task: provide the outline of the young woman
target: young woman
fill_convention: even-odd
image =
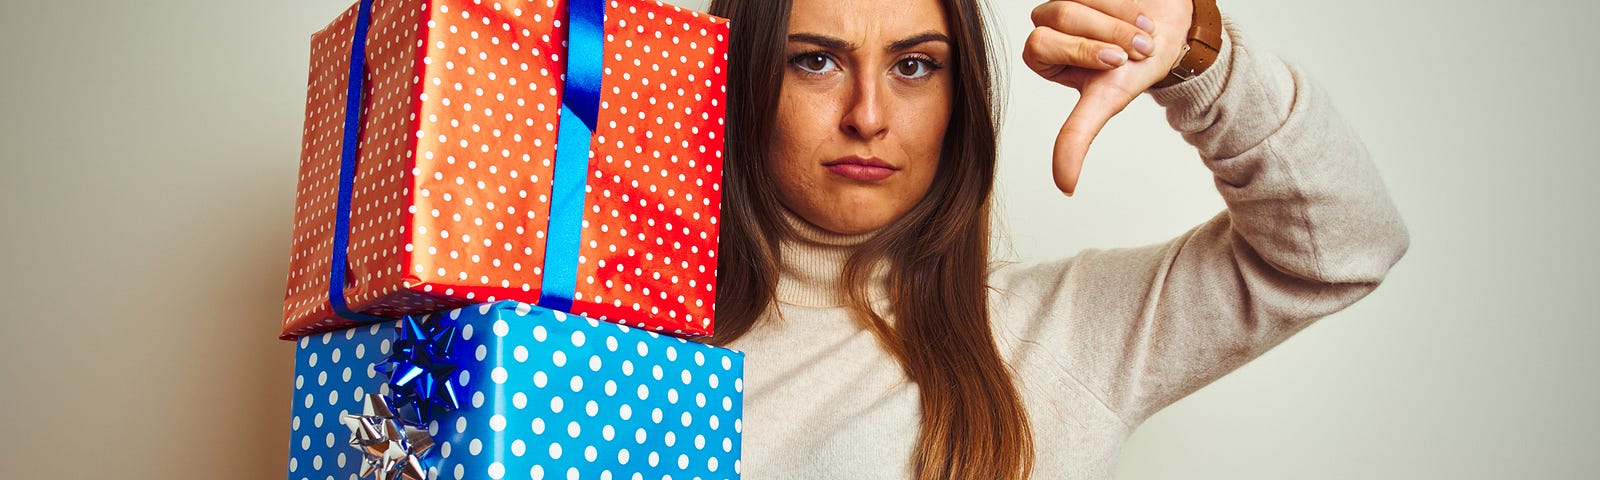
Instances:
[[[747,478],[1077,479],[1111,477],[1122,441],[1149,415],[1263,353],[1320,317],[1342,309],[1371,291],[1407,248],[1408,236],[1360,142],[1303,74],[1253,47],[1229,24],[1214,63],[1194,78],[1157,88],[1183,56],[1197,0],[1059,0],[1037,6],[1022,59],[1037,73],[1082,93],[1057,142],[1054,176],[1059,187],[1070,194],[1089,142],[1106,120],[1147,90],[1167,111],[1171,125],[1198,149],[1229,209],[1168,243],[1143,248],[1082,252],[1068,259],[1029,266],[990,264],[990,203],[996,157],[995,74],[977,0],[714,0],[712,12],[733,19],[727,156],[716,337],[712,341],[748,352],[743,471]]]

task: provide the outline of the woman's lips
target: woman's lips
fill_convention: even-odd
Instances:
[[[898,170],[885,162],[875,159],[855,157],[849,157],[822,164],[832,173],[857,181],[876,181],[885,179],[895,174]]]

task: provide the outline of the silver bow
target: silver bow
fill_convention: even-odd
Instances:
[[[390,409],[387,403],[381,395],[367,394],[362,415],[346,414],[341,421],[352,430],[350,445],[361,451],[364,458],[360,474],[361,478],[371,477],[381,480],[427,480],[421,457],[435,445],[432,438],[425,430],[401,421]]]

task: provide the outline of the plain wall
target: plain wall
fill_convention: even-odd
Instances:
[[[1412,250],[1371,298],[1310,328],[1248,366],[1155,416],[1136,433],[1123,454],[1120,478],[1434,478],[1443,479],[1599,477],[1600,322],[1595,184],[1600,184],[1597,144],[1596,48],[1586,35],[1600,10],[1594,2],[1539,0],[1488,7],[1446,0],[1313,2],[1227,0],[1222,6],[1262,49],[1277,51],[1312,73],[1367,142],[1413,233]],[[0,478],[283,479],[288,445],[293,345],[276,339],[285,279],[310,36],[349,4],[347,0],[234,1],[6,2],[0,14],[0,303],[6,307],[0,357]],[[1076,94],[1028,74],[1018,58],[1032,3],[1005,1],[996,6],[1012,69],[1002,163],[1002,209],[1017,259],[1055,259],[1085,248],[1148,244],[1169,238],[1212,216],[1222,205],[1207,173],[1146,97],[1113,121],[1094,146],[1077,197],[1064,199],[1047,180],[1049,144]]]

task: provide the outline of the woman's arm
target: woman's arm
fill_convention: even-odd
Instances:
[[[1170,124],[1198,149],[1229,209],[1169,243],[1143,248],[1086,252],[1067,261],[1017,272],[1007,303],[1047,301],[1037,306],[1039,322],[1016,334],[1060,348],[1052,353],[1064,368],[1130,425],[1246,363],[1318,319],[1351,304],[1373,290],[1408,247],[1408,235],[1364,146],[1333,109],[1327,97],[1298,70],[1271,55],[1257,53],[1229,23],[1221,57],[1204,75],[1151,94],[1167,111]]]
[[[1126,416],[1138,421],[1257,356],[1315,320],[1346,307],[1373,290],[1408,248],[1408,234],[1367,151],[1351,128],[1342,121],[1325,94],[1300,71],[1273,56],[1254,52],[1229,23],[1225,55],[1206,75],[1151,94],[1167,109],[1169,123],[1198,149],[1228,207],[1226,212],[1166,246],[1162,255],[1164,267],[1152,279],[1148,308],[1135,323],[1126,326],[1129,351],[1118,367],[1125,381],[1107,394],[1109,399],[1122,403]]]

